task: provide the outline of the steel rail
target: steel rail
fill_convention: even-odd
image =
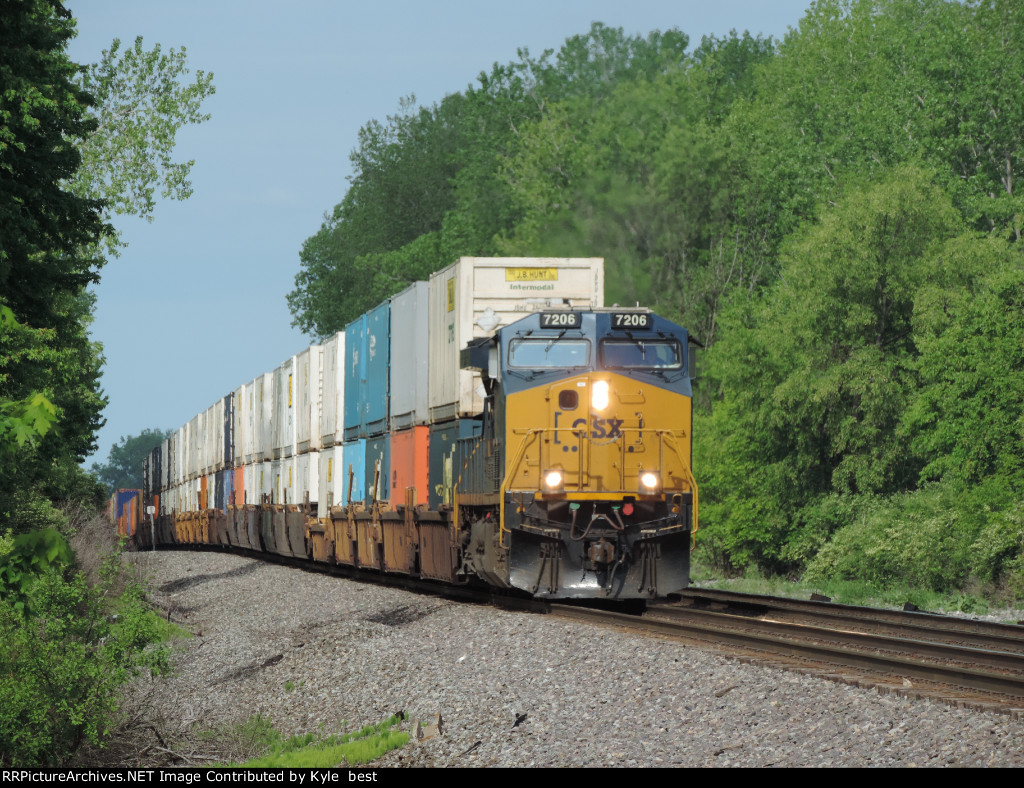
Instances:
[[[830,628],[869,633],[930,643],[971,647],[987,651],[1002,651],[1024,657],[1024,627],[963,619],[928,613],[900,611],[840,605],[829,602],[809,601],[726,592],[711,594],[701,591],[688,591],[681,594],[683,604],[652,604],[648,609],[653,615],[661,611],[671,616],[675,610],[696,610],[708,605],[712,610],[726,609],[739,615],[753,616],[786,622],[828,621]]]
[[[921,680],[1012,698],[1024,708],[1024,673],[1010,674],[960,665],[925,661],[880,651],[877,637],[874,646],[864,638],[851,639],[840,645],[834,641],[848,633],[803,627],[803,637],[781,635],[771,622],[761,622],[753,619],[694,611],[691,620],[657,618],[648,613],[640,617],[557,604],[552,604],[552,613],[577,620],[629,628],[677,638],[692,638],[706,642],[762,651],[768,654],[806,659],[909,679]],[[916,649],[916,641],[896,641],[901,649]],[[1016,655],[1008,655],[1015,658],[1018,667],[1024,669],[1024,659]],[[830,643],[819,640],[822,634]]]
[[[969,619],[922,611],[895,610],[842,604],[829,601],[803,600],[786,597],[767,596],[714,589],[690,588],[672,595],[680,598],[684,602],[733,603],[755,609],[776,610],[853,620],[863,620],[872,624],[885,623],[893,625],[947,632],[959,635],[974,635],[990,637],[995,641],[1004,641],[1007,645],[1018,644],[1024,645],[1024,626],[1019,625]],[[679,603],[669,603],[668,607],[676,607]]]

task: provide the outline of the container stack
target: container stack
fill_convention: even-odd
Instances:
[[[603,261],[599,258],[463,258],[380,304],[319,345],[313,345],[234,390],[178,429],[145,460],[143,500],[152,501],[166,527],[209,528],[208,541],[217,542],[217,512],[223,513],[243,546],[284,526],[254,510],[259,505],[280,506],[320,520],[330,516],[331,507],[375,504],[396,510],[405,505],[408,490],[414,503],[434,509],[453,504],[453,489],[459,476],[458,443],[479,434],[485,395],[478,372],[460,369],[460,351],[467,343],[539,309],[603,307]]]

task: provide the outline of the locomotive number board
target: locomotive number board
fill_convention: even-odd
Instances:
[[[542,328],[579,328],[581,325],[581,313],[564,311],[566,312],[542,312],[540,315],[540,324]]]
[[[648,329],[652,328],[651,314],[634,312],[624,313],[620,313],[616,312],[611,314],[611,322],[612,328],[635,329]]]

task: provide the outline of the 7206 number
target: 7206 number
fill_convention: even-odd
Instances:
[[[574,328],[580,326],[581,322],[579,313],[571,312],[546,312],[541,314],[541,327],[559,327],[557,328],[570,327]]]
[[[645,313],[613,313],[612,318],[612,324],[613,328],[628,328],[649,329],[651,325],[650,315]]]

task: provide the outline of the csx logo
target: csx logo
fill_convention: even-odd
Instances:
[[[587,418],[579,417],[570,424],[576,436],[586,436],[593,440],[613,440],[622,436],[621,427],[624,422],[622,419],[610,418],[591,418],[589,436],[586,434]],[[554,435],[554,443],[562,446],[562,450],[568,452],[578,452],[578,445],[570,444],[560,439],[560,434],[556,431]],[[554,414],[554,425],[557,429],[560,425],[560,418],[566,414],[557,410]]]

